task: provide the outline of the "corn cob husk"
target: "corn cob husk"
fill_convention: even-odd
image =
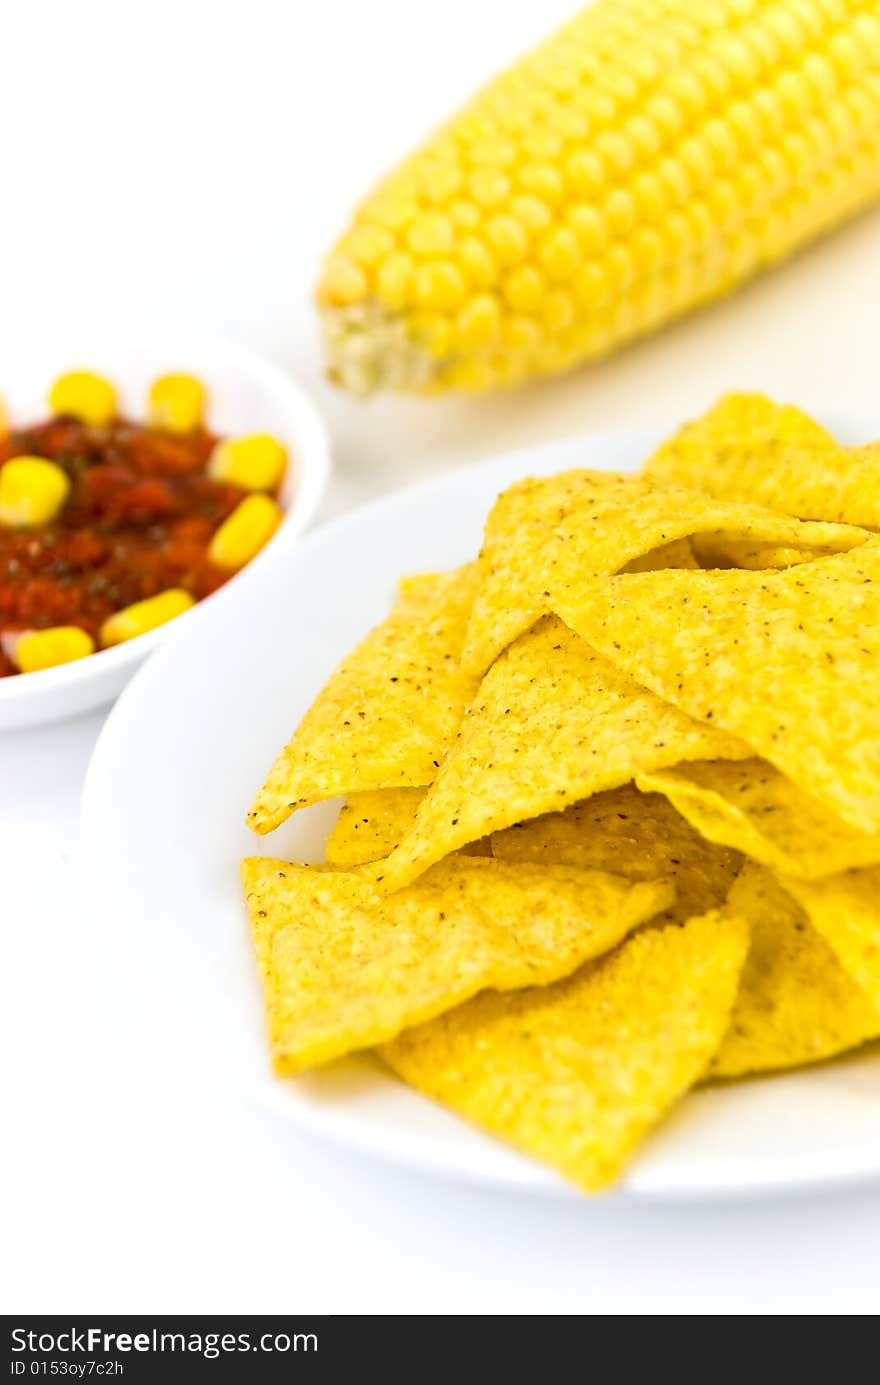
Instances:
[[[522,61],[501,75],[368,196],[328,259],[318,289],[330,376],[356,394],[387,388],[424,393],[495,388],[587,362],[729,290],[865,206],[880,193],[880,0],[598,0]]]

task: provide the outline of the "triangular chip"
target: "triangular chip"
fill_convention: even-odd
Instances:
[[[325,844],[326,863],[333,868],[348,870],[383,859],[405,837],[413,825],[418,808],[425,795],[425,789],[386,789],[350,795],[342,807],[338,818]],[[487,856],[492,854],[487,838],[464,845],[460,854]]]
[[[780,572],[674,571],[622,576],[584,583],[578,597],[557,610],[569,626],[631,676],[694,717],[741,737],[803,790],[860,831],[880,831],[880,542],[874,540],[850,553],[822,559]]]
[[[751,942],[729,1028],[710,1070],[711,1077],[735,1077],[751,1072],[788,1068],[825,1059],[880,1035],[880,1012],[841,966],[830,947],[810,924],[799,906],[766,869],[748,864],[734,885],[727,908],[750,925]]]
[[[383,789],[350,794],[340,811],[339,816],[325,844],[326,863],[335,869],[345,870],[383,858],[397,845],[412,827],[416,813],[425,793],[421,788]]]
[[[851,827],[806,794],[765,760],[754,758],[742,761],[694,762],[638,775],[637,784],[643,791],[665,794],[673,806],[709,841],[732,847],[775,871],[807,879],[816,879],[880,861],[880,833],[866,833]]]
[[[777,404],[760,395],[736,394],[724,397],[702,417],[684,427],[649,459],[644,473],[655,481],[693,487],[719,499],[748,500],[776,511],[814,520],[840,522],[880,529],[880,458],[874,448],[842,449],[827,432],[795,406]]]
[[[390,787],[410,787],[429,784],[456,730],[477,681],[460,671],[459,656],[474,589],[475,569],[472,564],[452,572],[407,579],[388,619],[370,633],[332,675],[273,766],[248,815],[249,825],[261,834],[272,830],[297,809],[346,793]]]
[[[657,486],[643,478],[574,469],[548,478],[522,480],[499,497],[488,518],[478,565],[479,585],[468,625],[462,663],[469,670],[482,673],[500,652],[546,613],[558,610],[558,603],[571,600],[586,577],[613,574],[655,549],[660,568],[673,541],[698,534],[715,533],[756,542],[799,547],[823,552],[846,550],[864,541],[863,531],[830,525],[809,524],[750,505],[713,499],[697,491]]]
[[[606,873],[466,859],[444,862],[410,889],[384,899],[363,877],[253,857],[242,864],[243,883],[265,992],[271,1050],[276,1071],[289,1074],[389,1039],[405,1027],[431,1018],[490,987],[505,989],[551,982],[616,945],[630,930],[670,904],[675,888],[667,881],[631,883]]]
[[[695,561],[691,566],[707,569],[720,568],[738,568],[750,570],[761,570],[790,567],[820,556],[828,556],[836,550],[817,547],[806,549],[761,543],[724,534],[711,534],[703,536],[695,536],[691,543]],[[626,571],[639,570],[631,566]],[[675,566],[683,567],[688,565],[682,563]]]
[[[867,869],[853,870],[821,880],[809,881],[783,876],[781,882],[800,904],[814,927],[833,951],[843,968],[876,1007],[880,1007],[880,866]]]
[[[736,919],[712,913],[683,925],[645,931],[611,954],[558,984],[505,995],[487,993],[435,1021],[406,1032],[380,1050],[384,1059],[405,1081],[470,1120],[552,1166],[587,1191],[597,1192],[615,1180],[639,1143],[706,1070],[727,1026],[748,941],[747,929]]]
[[[412,880],[429,865],[467,843],[531,817],[564,808],[595,793],[622,785],[640,771],[686,760],[749,754],[743,743],[690,718],[635,683],[554,618],[547,618],[503,653],[485,677],[447,757],[420,806],[411,832],[376,870],[384,889],[396,889]]]
[[[560,813],[548,814],[516,825],[491,836],[492,854],[498,859],[606,870],[634,881],[669,875],[676,887],[676,901],[653,923],[682,922],[724,903],[743,860],[739,852],[705,841],[661,794],[640,793],[632,784],[599,794]]]

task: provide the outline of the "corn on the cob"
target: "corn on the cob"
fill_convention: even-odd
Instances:
[[[155,596],[135,603],[115,613],[104,621],[100,631],[100,639],[103,647],[110,647],[140,636],[158,627],[188,610],[196,603],[194,597],[184,590],[171,588]]]
[[[880,193],[880,2],[871,0],[599,0],[524,60],[503,74],[368,197],[326,264],[319,290],[331,377],[358,394],[387,387],[420,392],[496,387],[587,361],[729,289],[860,208]]]
[[[41,457],[23,455],[11,458],[0,468],[0,525],[11,528],[33,528],[54,519],[63,507],[70,490],[70,481],[65,471],[56,463]]]
[[[49,391],[49,404],[55,414],[71,416],[89,425],[98,426],[109,423],[115,415],[117,404],[114,386],[103,377],[88,371],[71,371],[57,378]]]

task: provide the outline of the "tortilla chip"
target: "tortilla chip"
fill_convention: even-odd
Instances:
[[[241,864],[245,891],[265,993],[272,1055],[278,1073],[292,1073],[391,1038],[404,1027],[428,1020],[488,987],[505,989],[552,982],[616,945],[633,928],[670,904],[675,890],[669,881],[631,883],[605,873],[467,859],[443,863],[411,889],[386,900],[361,876],[281,863],[274,859],[252,858]]]
[[[836,550],[817,547],[811,549],[756,543],[752,540],[723,534],[712,534],[694,537],[692,545],[695,561],[693,565],[708,569],[739,568],[749,570],[764,570],[776,568],[786,568],[813,559],[818,556],[829,556]]]
[[[632,784],[597,795],[564,811],[523,822],[491,836],[492,853],[497,859],[607,870],[633,881],[669,876],[674,882],[677,894],[673,905],[652,923],[681,922],[723,904],[742,863],[740,853],[705,841],[661,794],[640,793]]]
[[[835,954],[841,966],[875,1006],[880,1008],[880,867],[850,871],[823,880],[809,881],[780,876],[780,881],[804,909],[811,923]]]
[[[711,1077],[735,1077],[751,1072],[783,1069],[823,1060],[880,1035],[880,1012],[841,966],[830,947],[809,923],[798,905],[766,869],[748,863],[732,889],[728,909],[750,924],[752,938],[728,1032],[711,1067]]]
[[[660,483],[682,485],[701,490],[715,498],[755,502],[771,510],[814,520],[839,522],[880,529],[880,461],[874,448],[842,449],[829,434],[795,406],[777,404],[760,395],[734,394],[721,399],[707,414],[684,427],[649,459],[644,474]]]
[[[788,545],[824,552],[846,550],[864,541],[864,531],[830,525],[811,525],[750,505],[715,500],[697,491],[659,487],[642,478],[576,469],[546,478],[525,480],[510,487],[499,498],[488,518],[478,565],[478,586],[467,630],[461,666],[473,672],[483,672],[506,646],[543,616],[574,597],[586,577],[611,575],[654,549],[659,563],[673,541],[700,533],[718,533],[755,542]]]
[[[342,806],[338,819],[326,842],[325,851],[326,863],[333,868],[349,870],[384,858],[403,838],[412,827],[418,807],[425,794],[425,789],[387,789],[351,795]],[[465,845],[458,854],[488,856],[492,854],[488,840],[482,839]]]
[[[351,794],[341,808],[338,818],[326,842],[325,852],[327,864],[336,869],[345,870],[383,858],[400,842],[412,826],[418,808],[426,790],[419,788],[398,789],[384,789]]]
[[[420,806],[411,832],[375,871],[387,891],[408,883],[429,865],[467,843],[531,817],[564,808],[595,793],[625,784],[638,772],[686,760],[749,754],[743,743],[696,722],[634,683],[554,618],[548,618],[506,650],[485,677],[450,752]]]
[[[685,538],[660,545],[633,559],[620,569],[621,572],[641,572],[669,568],[695,569],[701,565],[695,554],[691,539]]]
[[[261,834],[271,831],[297,809],[343,794],[383,788],[417,787],[430,783],[454,735],[477,682],[458,666],[463,636],[474,590],[475,568],[470,565],[450,572],[407,579],[389,617],[369,635],[334,672],[272,768],[248,816],[249,825]]]
[[[873,540],[855,551],[774,573],[672,571],[615,577],[583,584],[579,597],[557,610],[566,623],[627,673],[692,716],[742,738],[798,786],[852,826],[867,833],[880,831],[880,542]]]
[[[727,1027],[748,942],[747,930],[739,921],[714,912],[682,926],[645,931],[611,954],[552,987],[532,988],[513,995],[485,994],[432,1022],[404,1033],[381,1049],[382,1058],[407,1082],[477,1124],[554,1167],[585,1190],[595,1193],[615,1180],[640,1141],[703,1074]]]
[[[806,879],[816,879],[880,861],[880,833],[869,834],[851,828],[763,760],[755,758],[743,761],[694,762],[637,776],[639,789],[663,794],[701,836],[712,842],[731,847],[776,871]]]

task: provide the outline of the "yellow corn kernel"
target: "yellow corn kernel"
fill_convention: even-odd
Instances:
[[[220,441],[213,449],[208,464],[208,473],[213,479],[232,483],[247,490],[256,491],[273,490],[280,482],[287,465],[287,452],[283,445],[275,438],[268,434],[254,434]]]
[[[156,379],[151,386],[148,399],[148,415],[150,423],[157,428],[180,434],[190,433],[200,427],[203,421],[206,399],[206,392],[201,382],[193,376],[178,373],[163,376]]]
[[[278,504],[265,494],[256,493],[244,499],[218,529],[213,536],[208,552],[211,560],[216,566],[228,570],[236,570],[242,567],[258,553],[273,535],[282,519],[282,511]]]
[[[14,639],[12,657],[21,673],[35,672],[78,660],[93,653],[95,648],[94,640],[87,632],[76,626],[61,626],[40,630],[24,632]]]
[[[0,525],[9,528],[32,528],[48,523],[61,511],[69,493],[70,483],[65,471],[55,463],[41,457],[23,455],[11,458],[0,469]]]
[[[160,626],[183,613],[195,605],[195,598],[186,590],[171,588],[153,597],[135,603],[115,613],[104,622],[100,631],[100,642],[103,647],[110,647],[140,636]]]
[[[49,404],[54,414],[71,416],[88,425],[99,426],[109,423],[115,417],[117,406],[116,395],[113,385],[103,377],[88,371],[71,371],[57,378],[49,391]]]
[[[0,400],[0,436],[4,436],[8,431],[8,418],[6,410],[2,400]]]
[[[393,234],[395,244],[370,261],[370,274],[339,286],[339,259],[351,260],[350,231],[334,250],[318,299],[324,302],[331,376],[357,393],[385,387],[431,394],[507,384],[593,359],[738,285],[767,263],[805,244],[880,195],[880,165],[871,165],[880,132],[880,80],[875,73],[880,31],[876,0],[725,0],[598,0],[482,91],[383,182],[355,215]],[[399,269],[384,271],[403,246],[411,256],[404,293]]]

